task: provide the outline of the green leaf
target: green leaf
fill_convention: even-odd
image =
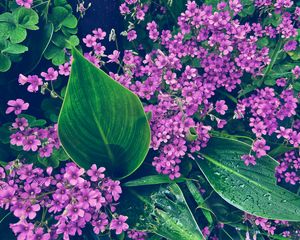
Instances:
[[[9,57],[5,55],[0,53],[0,72],[5,72],[9,70],[11,66],[11,61]]]
[[[35,31],[29,32],[28,36],[26,40],[26,44],[28,47],[29,51],[26,52],[23,56],[23,57],[22,61],[18,63],[16,68],[18,69],[18,72],[22,72],[23,74],[27,74],[31,72],[37,66],[41,59],[49,44],[52,37],[53,32],[54,28],[52,23],[48,23],[43,25],[42,25],[38,31]]]
[[[250,152],[251,146],[238,140],[214,137],[210,141],[208,146],[200,152],[204,159],[196,159],[196,161],[199,167],[215,191],[227,202],[240,209],[253,215],[270,219],[275,219],[293,221],[300,221],[300,197],[295,194],[284,189],[276,185],[275,168],[278,164],[274,159],[269,156],[265,156],[257,160],[257,164],[253,166],[246,166],[241,159],[241,156]]]
[[[47,123],[46,120],[42,119],[37,120],[33,121],[30,125],[30,127],[41,127],[45,125]]]
[[[300,82],[298,81],[299,82],[295,82],[293,85],[293,89],[295,89],[295,90],[300,92]]]
[[[291,147],[280,144],[279,146],[275,148],[267,154],[270,156],[274,158],[276,158],[285,153],[294,149],[294,147]]]
[[[14,30],[16,27],[16,23],[14,18],[12,14],[8,12],[1,14],[0,15],[0,39],[7,39],[10,35],[13,29]]]
[[[185,180],[186,179],[181,177],[173,180],[172,180],[168,177],[170,176],[162,175],[153,175],[149,176],[141,177],[141,178],[129,181],[123,184],[124,186],[129,187],[143,186],[150,185],[154,185],[167,183],[178,182],[184,182]]]
[[[28,48],[26,46],[19,44],[9,44],[3,51],[2,49],[2,53],[18,54],[24,53],[24,52],[28,51]]]
[[[27,33],[26,29],[25,29],[22,27],[19,27],[15,28],[15,29],[11,31],[10,37],[10,41],[13,43],[18,43],[22,42],[26,39]]]
[[[177,184],[174,183],[169,185],[164,185],[160,187],[153,186],[149,187],[137,188],[134,190],[131,189],[125,192],[120,202],[121,204],[118,209],[128,216],[129,216],[128,220],[130,225],[139,230],[142,230],[153,233],[170,240],[200,240],[204,238],[200,229],[191,212],[180,188]]]
[[[27,29],[33,30],[37,30],[39,28],[35,25],[39,23],[39,17],[37,13],[32,9],[24,8],[25,7],[20,7],[13,12],[13,15],[18,23],[22,26]]]
[[[77,22],[78,24],[77,18],[73,15],[72,14],[68,15],[62,22],[62,25],[69,28],[76,28],[77,26]]]
[[[63,21],[68,17],[69,13],[67,9],[61,6],[58,6],[53,8],[51,14],[49,16],[50,21],[52,22],[55,28],[55,31],[58,31],[61,27]]]
[[[200,193],[199,189],[198,189],[192,181],[186,181],[187,188],[188,188],[198,206],[199,207],[200,207],[203,213],[209,224],[212,224],[213,222],[213,220],[211,212],[208,209],[210,208],[206,205],[205,201]]]
[[[149,149],[150,139],[150,128],[140,100],[137,96],[114,80],[87,60],[74,48],[72,52],[73,56],[72,70],[58,122],[58,130],[61,142],[69,156],[79,165],[87,169],[93,164],[106,167],[108,174],[117,177],[124,177],[129,175],[135,171],[143,162]]]

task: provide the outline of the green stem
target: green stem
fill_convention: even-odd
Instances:
[[[238,102],[236,98],[235,98],[231,95],[228,93],[221,90],[217,90],[217,92],[226,97],[234,103],[237,104],[237,102]]]
[[[266,77],[272,69],[274,65],[275,64],[279,54],[281,51],[282,45],[283,47],[284,40],[280,39],[277,43],[273,53],[271,57],[271,61],[269,65],[267,67],[265,73],[262,78],[261,78],[257,84],[258,87],[261,87]]]
[[[6,218],[11,214],[12,214],[12,212],[8,212],[0,221],[0,225],[5,219]]]

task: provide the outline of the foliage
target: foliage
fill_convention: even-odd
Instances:
[[[207,0],[127,0],[121,1],[119,11],[124,17],[124,31],[120,33],[113,29],[108,33],[101,28],[87,29],[90,25],[78,26],[78,22],[92,5],[79,0],[77,3],[65,0],[8,0],[0,4],[0,80],[5,89],[1,103],[0,150],[0,197],[1,215],[0,226],[7,239],[36,239],[133,239],[137,240],[250,239],[298,239],[300,226],[300,122],[299,118],[300,70],[300,5],[297,1]],[[15,99],[10,94],[18,95],[21,90],[34,94],[30,100],[27,93]],[[92,31],[80,41],[81,29]],[[108,41],[116,48],[111,51],[107,45]]]

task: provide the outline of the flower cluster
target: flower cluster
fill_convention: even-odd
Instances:
[[[251,225],[260,227],[260,228],[268,233],[268,235],[274,235],[276,231],[276,233],[288,238],[289,239],[296,239],[300,236],[300,232],[297,230],[286,231],[287,227],[289,227],[289,223],[287,221],[275,220],[271,220],[264,218],[258,217],[245,213],[244,216],[244,222],[249,222]],[[251,240],[249,232],[247,232],[246,240]],[[282,228],[283,229],[285,230],[283,232]],[[253,234],[256,235],[256,233]]]
[[[300,132],[292,126],[293,127],[288,128],[281,126],[282,121],[296,115],[296,110],[298,101],[294,94],[292,89],[284,89],[278,96],[273,88],[266,87],[266,88],[257,90],[256,92],[249,97],[243,99],[238,102],[235,112],[235,117],[239,119],[244,118],[249,114],[249,125],[258,139],[253,144],[252,149],[258,158],[263,157],[270,148],[270,147],[266,145],[266,140],[263,138],[267,136],[272,136],[272,134],[276,134],[277,138],[282,138],[295,147],[300,146]],[[242,156],[247,166],[251,161],[253,165],[255,161],[251,155],[249,156]],[[276,83],[280,86],[285,86],[285,79],[278,79]]]
[[[58,66],[58,68],[56,71],[53,67],[47,68],[49,69],[45,72],[40,73],[41,78],[37,75],[31,75],[25,76],[22,74],[19,75],[18,81],[20,85],[23,85],[28,84],[27,87],[27,91],[36,93],[40,90],[42,93],[46,91],[44,90],[49,90],[51,93],[51,91],[48,87],[48,83],[46,82],[49,82],[57,80],[59,75],[64,76],[69,76],[71,67],[71,59],[70,61]]]
[[[117,235],[128,229],[128,225],[126,223],[127,217],[122,215],[118,216],[115,212],[116,205],[122,191],[119,181],[114,181],[104,175],[105,168],[97,168],[95,164],[87,171],[77,166],[73,163],[67,163],[65,167],[56,172],[50,167],[45,170],[33,166],[33,164],[24,164],[17,160],[9,163],[5,168],[0,168],[0,183],[1,187],[0,196],[0,207],[13,213],[20,221],[9,225],[19,240],[44,239],[56,239],[61,236],[64,240],[68,240],[70,236],[81,235],[83,230],[89,223],[93,227],[93,231],[97,234],[109,230],[115,230]]]
[[[297,151],[292,151],[285,153],[283,157],[279,160],[280,165],[276,167],[276,175],[278,182],[280,182],[285,179],[285,182],[290,184],[295,185],[300,183],[300,158],[298,153],[297,155]]]
[[[30,127],[28,120],[24,117],[19,116],[22,110],[28,110],[29,104],[24,102],[21,98],[16,100],[12,100],[8,101],[8,107],[6,111],[7,114],[13,112],[17,115],[17,117],[11,126],[10,133],[11,131],[10,140],[10,144],[18,147],[22,147],[23,151],[28,151],[39,152],[39,156],[43,158],[46,157],[50,157],[54,149],[60,149],[60,141],[58,137],[57,128],[57,124],[50,126],[46,128]]]
[[[206,146],[210,137],[209,132],[212,128],[213,123],[207,124],[207,121],[212,120],[218,128],[223,128],[227,121],[221,117],[226,114],[228,108],[227,104],[223,99],[219,99],[214,103],[212,99],[219,88],[224,88],[230,93],[241,83],[241,79],[244,73],[249,73],[253,75],[259,75],[262,68],[271,62],[268,56],[269,51],[267,47],[259,48],[256,44],[259,38],[268,33],[258,24],[251,25],[247,23],[243,24],[233,17],[243,9],[239,1],[230,1],[228,5],[223,2],[218,5],[218,11],[213,11],[212,7],[204,5],[200,7],[193,1],[188,1],[186,11],[182,13],[178,19],[179,32],[175,33],[168,30],[159,30],[159,26],[154,20],[146,24],[150,39],[159,45],[159,51],[155,49],[143,56],[131,50],[125,50],[121,60],[120,52],[116,51],[107,57],[114,60],[109,62],[117,63],[123,71],[117,74],[109,73],[113,78],[134,92],[147,103],[145,107],[146,112],[151,112],[152,148],[158,151],[158,156],[154,157],[153,165],[159,173],[166,174],[172,179],[180,177],[180,169],[179,165],[184,158]],[[126,1],[120,6],[121,14],[126,16],[131,12],[135,19],[139,17],[136,10],[145,7],[138,1]],[[143,47],[139,45],[139,50],[143,51]]]

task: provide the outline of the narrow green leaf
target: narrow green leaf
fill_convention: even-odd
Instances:
[[[70,157],[79,165],[85,168],[89,168],[93,164],[106,167],[109,175],[120,178],[128,176],[136,170],[143,162],[149,149],[150,139],[150,128],[144,111],[141,103],[138,97],[130,91],[112,79],[101,70],[97,68],[80,54],[76,49],[73,49],[73,60],[71,73],[58,123],[58,132],[63,146]]]
[[[293,221],[300,221],[300,197],[295,194],[284,189],[276,185],[275,168],[278,164],[272,157],[268,156],[257,159],[257,164],[254,166],[246,166],[241,159],[241,155],[250,153],[251,146],[243,142],[237,140],[218,137],[214,137],[210,141],[209,145],[201,151],[201,155],[205,158],[196,160],[199,167],[213,188],[224,200],[238,208],[253,215],[270,219],[275,219]]]
[[[205,217],[209,223],[210,224],[214,223],[213,222],[213,219],[210,211],[206,209],[210,209],[209,208],[206,204],[205,201],[199,191],[195,185],[192,181],[186,181],[186,184],[189,190],[198,206],[199,207],[200,207]]]
[[[173,180],[171,180],[168,176],[164,175],[153,175],[149,176],[141,177],[141,178],[130,181],[127,182],[123,184],[123,186],[130,187],[142,186],[151,185],[163,184],[167,183],[178,182],[184,182],[185,180],[186,179],[181,177]]]

